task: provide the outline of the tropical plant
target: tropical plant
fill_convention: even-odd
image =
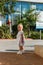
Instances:
[[[13,21],[12,20],[12,17],[10,21],[9,18],[10,14],[12,16],[11,14],[15,12],[14,8],[16,0],[0,0],[0,10],[1,14],[5,17],[7,14],[8,18],[7,23]],[[10,28],[11,30],[11,26],[9,26]],[[10,24],[11,23],[9,23],[9,24]],[[11,31],[10,30],[10,32],[11,32]]]
[[[14,2],[17,0],[0,0],[0,12],[5,15],[5,14],[9,14],[13,12],[14,12],[14,4],[15,6]]]
[[[23,24],[24,28],[24,30],[28,32],[29,36],[31,35],[30,28],[30,26],[35,26],[37,19],[37,18],[39,14],[40,13],[36,13],[35,9],[33,9],[26,11],[26,13],[24,15],[22,14],[23,15],[21,20],[18,19],[18,24],[21,23]]]
[[[6,25],[2,25],[0,28],[0,38],[3,39],[11,39],[12,37],[10,33],[9,27]]]

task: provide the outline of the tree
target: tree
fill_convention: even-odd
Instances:
[[[32,9],[25,12],[27,13],[23,14],[22,15],[22,19],[20,21],[18,18],[18,24],[21,23],[23,24],[24,28],[24,30],[28,32],[29,36],[31,35],[30,32],[30,26],[35,26],[37,19],[37,18],[39,14],[38,12],[37,14],[35,9]]]
[[[0,0],[0,12],[1,12],[3,16],[8,15],[8,20],[7,23],[9,21],[10,22],[12,21],[10,20],[9,20],[9,16],[13,13],[15,12],[14,8],[16,0]],[[9,24],[10,28],[10,33],[11,31],[11,22],[10,25]]]
[[[11,39],[12,37],[10,33],[9,28],[7,25],[2,25],[0,28],[0,39]]]
[[[14,2],[17,0],[0,0],[0,12],[3,14],[9,13],[7,14],[14,12]],[[10,7],[5,7],[9,5],[10,5]],[[9,11],[10,8],[10,13]]]
[[[25,14],[24,16],[26,20],[27,24],[26,23],[29,34],[29,37],[31,35],[30,32],[30,26],[35,26],[36,24],[37,18],[39,14],[40,13],[37,13],[35,9],[30,9],[32,10],[28,10]]]

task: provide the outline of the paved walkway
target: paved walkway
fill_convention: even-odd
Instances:
[[[17,55],[16,53],[12,52],[13,53],[9,52],[0,52],[0,65],[43,65],[43,58],[40,57],[36,55],[32,52],[33,53],[27,52],[29,53],[25,53],[22,55]]]
[[[2,40],[1,38],[0,41],[0,53],[1,51],[4,52],[7,50],[18,50],[19,48],[18,49],[18,44],[16,39],[6,39],[8,40],[4,39]],[[25,42],[24,46],[24,50],[30,50],[34,51],[34,46],[37,45],[43,45],[43,40],[34,40],[26,39]]]

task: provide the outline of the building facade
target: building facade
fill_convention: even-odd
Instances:
[[[34,8],[38,11],[42,12],[41,15],[42,15],[42,19],[43,19],[43,0],[39,1],[41,0],[18,0],[15,5],[14,8],[15,11],[19,11],[17,12],[16,12],[10,15],[10,19],[12,20],[12,24],[16,23],[17,19],[17,17],[18,15],[21,20],[21,15],[24,14],[25,14],[25,12],[31,8]],[[6,15],[6,23],[8,20],[8,15]]]

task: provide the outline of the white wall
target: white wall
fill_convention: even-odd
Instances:
[[[17,0],[19,1],[23,1],[34,2],[39,2],[43,3],[43,0]]]
[[[2,21],[0,21],[0,26],[2,26]]]
[[[39,21],[43,21],[43,11],[39,11],[38,20]]]

